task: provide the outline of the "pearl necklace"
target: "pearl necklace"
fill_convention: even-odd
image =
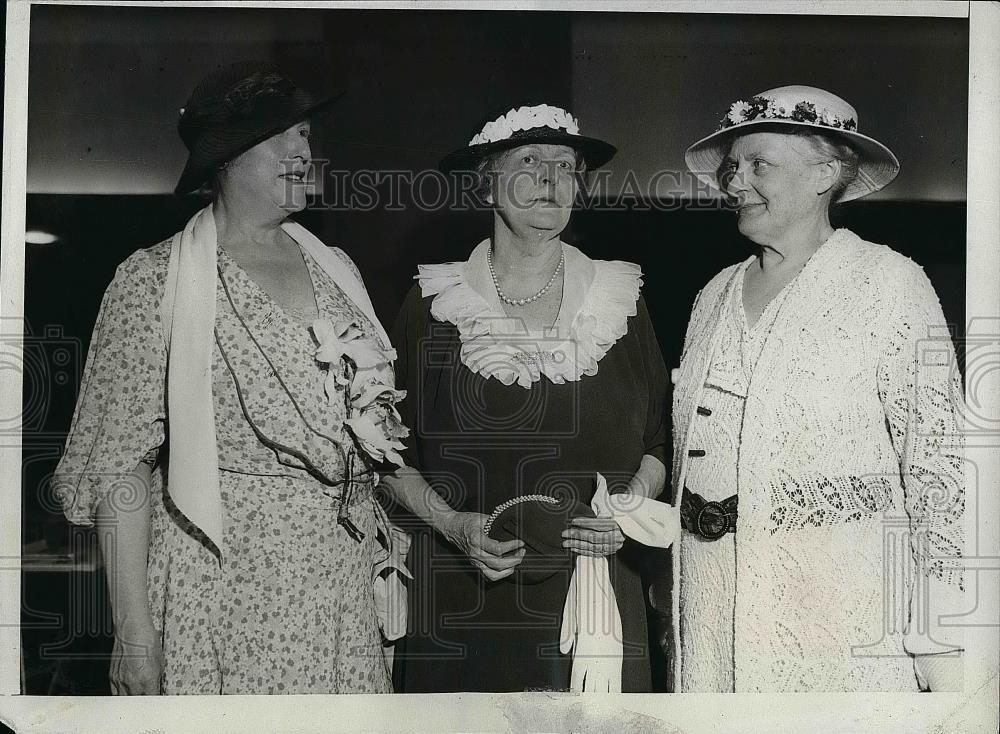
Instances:
[[[563,250],[558,264],[552,275],[548,281],[537,293],[532,296],[519,299],[514,299],[508,296],[502,291],[492,260],[492,247],[487,250],[487,261],[491,276],[496,290],[499,297],[504,303],[514,306],[522,306],[533,302],[539,299],[550,289],[564,265],[565,259],[565,251]]]

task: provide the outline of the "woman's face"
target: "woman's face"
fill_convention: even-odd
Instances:
[[[311,164],[310,125],[309,121],[302,121],[252,147],[229,163],[219,175],[222,190],[236,192],[242,197],[261,206],[271,206],[282,212],[289,213],[302,210],[306,205],[307,184],[306,179]]]
[[[830,172],[817,165],[808,142],[799,136],[770,132],[757,132],[735,139],[719,173],[723,189],[736,199],[739,215],[739,231],[757,244],[765,245],[776,242],[811,218],[822,216],[828,209],[828,198],[820,195],[832,185],[822,177]]]
[[[520,236],[527,236],[537,231],[562,232],[568,223],[577,189],[576,173],[577,161],[575,150],[567,146],[546,144],[530,144],[511,149],[496,169],[491,202],[495,208],[495,215],[501,218],[512,232]]]

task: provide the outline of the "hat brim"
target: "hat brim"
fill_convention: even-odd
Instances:
[[[860,157],[857,176],[838,197],[837,202],[841,203],[866,196],[887,186],[898,174],[900,167],[899,161],[889,148],[872,138],[853,131],[831,128],[807,122],[775,119],[759,119],[745,122],[714,132],[691,145],[685,152],[685,161],[690,171],[701,181],[719,191],[716,173],[728,151],[734,138],[752,131],[753,127],[766,126],[770,128],[792,127],[807,128],[819,134],[842,138],[855,149]]]
[[[611,160],[617,152],[617,148],[609,143],[592,137],[570,134],[562,130],[547,128],[535,128],[525,131],[515,131],[510,138],[493,142],[463,147],[448,154],[439,162],[439,170],[445,173],[474,170],[482,159],[492,154],[531,144],[563,145],[575,149],[581,153],[588,169],[596,169]]]
[[[195,150],[191,151],[175,189],[175,194],[186,194],[196,191],[205,184],[219,167],[263,141],[305,119],[320,113],[343,96],[346,90],[341,90],[319,98],[298,90],[293,105],[277,117],[264,123],[243,129],[230,125],[218,131],[209,131],[202,135]]]

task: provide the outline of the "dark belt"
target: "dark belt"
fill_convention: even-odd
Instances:
[[[737,513],[737,494],[727,498],[720,502],[707,500],[685,487],[683,492],[680,515],[682,527],[689,532],[700,536],[708,540],[716,540],[724,536],[728,532],[736,533]]]

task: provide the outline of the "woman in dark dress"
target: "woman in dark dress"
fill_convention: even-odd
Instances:
[[[621,620],[621,691],[651,690],[644,593],[638,571],[642,550],[609,518],[573,516],[555,536],[562,548],[529,572],[521,539],[495,540],[483,528],[496,506],[529,495],[545,495],[590,505],[598,473],[606,478],[609,492],[656,497],[665,483],[667,373],[640,292],[642,274],[637,264],[593,260],[559,238],[568,222],[581,170],[602,165],[616,153],[613,145],[580,135],[575,119],[560,108],[540,105],[518,108],[489,123],[465,147],[442,160],[442,170],[476,170],[485,182],[485,199],[494,209],[493,233],[476,246],[467,262],[423,265],[395,325],[393,340],[398,353],[397,382],[409,394],[400,406],[413,433],[406,457],[408,466],[384,480],[396,498],[416,517],[410,565],[409,635],[396,657],[397,690],[404,692],[570,690],[571,656],[560,653],[560,632],[574,554],[606,560]]]

